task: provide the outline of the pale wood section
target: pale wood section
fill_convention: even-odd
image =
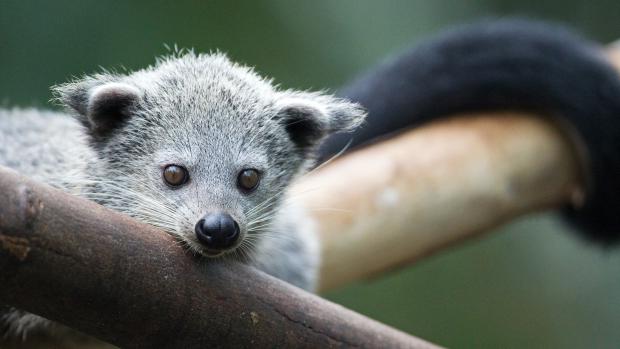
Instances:
[[[337,160],[312,174],[296,187],[300,199],[316,221],[320,231],[323,258],[320,279],[320,290],[327,290],[407,264],[445,246],[485,231],[524,213],[556,207],[567,203],[580,184],[579,167],[572,145],[554,123],[538,116],[513,113],[502,114],[466,115],[439,121],[354,152]]]
[[[609,45],[609,47],[606,51],[605,53],[608,58],[612,64],[616,69],[620,70],[620,39]]]

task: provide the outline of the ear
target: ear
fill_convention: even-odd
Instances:
[[[94,138],[101,139],[120,126],[129,118],[133,108],[138,104],[142,97],[141,91],[136,87],[125,83],[93,78],[86,78],[80,81],[56,86],[53,90],[58,100],[67,107],[75,111],[77,119],[86,127]]]
[[[332,96],[315,93],[301,93],[297,92],[285,93],[276,103],[279,118],[283,123],[290,138],[299,148],[305,151],[316,147],[327,136],[335,132],[350,131],[361,125],[366,116],[366,111],[358,104]]]

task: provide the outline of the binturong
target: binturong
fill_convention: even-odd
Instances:
[[[286,212],[279,212],[284,195],[291,182],[313,165],[315,148],[331,132],[352,130],[364,120],[365,111],[356,104],[320,93],[276,90],[270,81],[258,76],[252,69],[233,63],[221,54],[202,55],[189,52],[180,56],[162,59],[155,66],[127,75],[99,74],[54,87],[57,98],[81,124],[95,156],[89,163],[85,176],[90,183],[83,190],[85,195],[102,204],[159,227],[178,237],[190,250],[208,257],[216,257],[236,252],[251,258],[263,239],[286,233],[274,225],[274,219]]]
[[[250,68],[233,63],[224,54],[199,54],[183,52],[158,60],[155,65],[129,74],[99,73],[53,87],[55,99],[68,110],[63,113],[30,109],[0,110],[0,164],[156,226],[175,236],[192,253],[211,258],[237,258],[302,288],[312,290],[315,286],[319,260],[316,237],[311,225],[287,197],[289,184],[313,166],[316,149],[323,139],[335,132],[353,130],[363,122],[366,112],[358,104],[322,93],[278,89],[267,79],[261,77]],[[11,310],[1,314],[6,334],[22,336],[30,329],[50,326],[46,321],[24,312]]]

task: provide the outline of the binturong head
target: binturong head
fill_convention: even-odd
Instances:
[[[84,195],[102,204],[164,229],[175,236],[193,252],[213,257],[236,251],[243,255],[251,253],[258,239],[269,238],[274,215],[281,206],[285,192],[292,181],[312,165],[315,151],[323,139],[333,132],[353,130],[363,122],[366,112],[357,104],[322,93],[280,90],[249,68],[233,63],[223,54],[196,54],[190,52],[159,59],[155,65],[129,74],[101,73],[54,87],[56,97],[84,127],[90,145],[98,156],[90,162]]]

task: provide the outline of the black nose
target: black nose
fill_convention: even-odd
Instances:
[[[195,230],[198,240],[208,248],[216,250],[221,250],[229,248],[235,244],[239,237],[239,226],[229,214],[221,212],[206,214],[203,218],[198,221],[195,227]]]

